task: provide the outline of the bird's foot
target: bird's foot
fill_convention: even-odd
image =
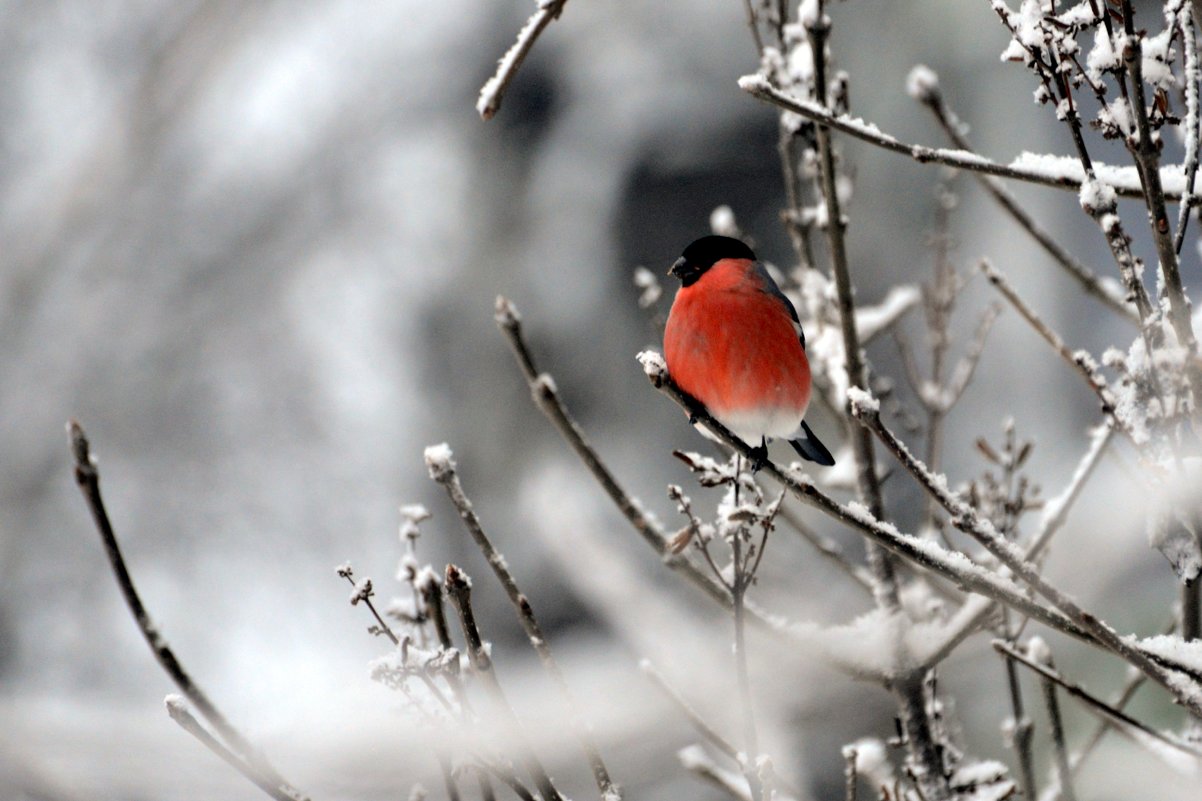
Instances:
[[[762,440],[760,446],[751,449],[749,456],[751,462],[750,466],[753,473],[756,473],[766,465],[768,460],[768,454],[766,442]]]

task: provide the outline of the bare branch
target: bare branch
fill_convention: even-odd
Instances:
[[[270,796],[278,801],[296,801],[296,797],[226,747],[211,733],[188,711],[184,698],[177,695],[168,695],[164,701],[169,715],[179,726],[194,737],[202,744]]]
[[[228,721],[191,677],[152,621],[136,589],[125,562],[101,494],[99,470],[90,453],[90,444],[84,431],[78,422],[71,420],[67,426],[71,451],[75,462],[75,478],[95,522],[116,580],[134,620],[156,659],[182,693],[210,724],[235,753],[268,781],[296,801],[305,801],[307,796],[282,778],[269,763]]]
[[[973,176],[987,192],[1052,258],[1078,282],[1085,291],[1128,320],[1138,323],[1138,318],[1134,310],[1117,292],[1113,291],[1088,268],[1073,256],[1022,207],[1000,180],[980,172],[972,172]],[[971,145],[958,127],[956,116],[947,106],[942,93],[937,88],[919,95],[918,99],[931,110],[946,135],[956,147],[965,152],[974,152]]]
[[[816,130],[823,196],[826,207],[828,242],[835,285],[848,385],[859,388],[868,388],[868,374],[855,321],[855,307],[845,237],[847,226],[842,214],[836,184],[834,153],[829,129],[820,122]],[[882,518],[883,504],[872,439],[863,430],[853,430],[851,434],[855,456],[860,497],[873,517]],[[894,566],[889,554],[870,544],[868,548],[868,560],[874,580],[873,592],[878,605],[888,610],[899,609],[898,589]],[[826,104],[826,44],[831,24],[824,13],[822,0],[818,0],[816,18],[806,23],[813,61],[815,91],[822,106]]]
[[[1028,668],[1044,679],[1053,682],[1095,714],[1107,720],[1118,730],[1130,736],[1134,730],[1140,733],[1193,757],[1202,758],[1202,751],[1191,745],[1165,735],[1157,730],[1142,723],[1115,706],[1091,694],[1078,685],[1064,679],[1055,670],[1032,660],[1003,641],[995,640],[992,646],[998,651]]]
[[[544,801],[564,801],[562,797],[522,733],[519,721],[496,676],[489,650],[485,647],[477,626],[471,604],[471,581],[457,566],[451,564],[446,567],[445,581],[446,589],[457,609],[472,665],[505,721],[521,760],[543,797]]]
[[[1179,205],[1177,227],[1174,242],[1174,251],[1180,255],[1191,210],[1197,206],[1199,199],[1195,189],[1195,183],[1199,166],[1199,139],[1200,135],[1199,86],[1202,76],[1199,68],[1197,30],[1193,14],[1186,12],[1181,15],[1184,56],[1184,90],[1187,113],[1184,127],[1185,153],[1183,168],[1186,178],[1184,199]]]
[[[499,61],[497,71],[482,87],[476,105],[477,111],[484,120],[490,120],[498,111],[505,93],[521,65],[539,37],[551,21],[559,17],[567,0],[540,0],[538,8],[521,29],[514,44]]]
[[[1139,171],[1144,190],[1144,196],[1151,218],[1151,225],[1163,279],[1163,294],[1167,295],[1169,306],[1169,319],[1180,343],[1192,353],[1197,349],[1191,323],[1189,302],[1185,295],[1166,207],[1166,198],[1161,179],[1158,148],[1153,139],[1145,99],[1142,60],[1142,37],[1135,34],[1134,13],[1130,0],[1121,0],[1125,37],[1125,44],[1122,55],[1131,79],[1133,96],[1131,104],[1135,115],[1138,133],[1137,143],[1128,146],[1140,167]]]
[[[967,591],[982,595],[1002,603],[1052,628],[1087,642],[1093,642],[1092,636],[1080,626],[1060,613],[1031,600],[1014,582],[973,561],[963,554],[949,551],[930,541],[898,532],[896,528],[869,515],[864,507],[843,505],[822,491],[796,468],[783,469],[768,459],[760,469],[782,485],[794,496],[921,568],[928,569]],[[643,353],[644,369],[654,386],[686,410],[693,410],[697,420],[729,446],[750,459],[752,449],[711,416],[671,379],[658,354]]]
[[[600,792],[608,801],[621,798],[620,790],[612,781],[598,749],[579,710],[579,706],[558,664],[553,657],[548,641],[537,620],[527,596],[520,591],[503,555],[498,552],[487,535],[461,485],[455,463],[448,453],[431,457],[432,448],[427,450],[426,462],[432,479],[443,486],[476,544],[480,549],[518,614],[519,621],[544,668],[561,695],[574,733],[581,745]]]
[[[988,260],[981,260],[980,268],[990,282],[1032,327],[1075,371],[1081,375],[1100,400],[1103,412],[1113,419],[1134,442],[1134,438],[1129,429],[1115,414],[1116,403],[1104,379],[1095,369],[1092,360],[1079,357],[1078,353],[1071,351],[1060,336],[1045,323],[1039,316],[1017,293],[1004,275],[997,270]]]

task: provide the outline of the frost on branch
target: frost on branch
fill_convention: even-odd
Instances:
[[[906,92],[912,98],[923,103],[930,103],[936,101],[939,97],[939,80],[936,72],[925,65],[920,64],[912,68],[906,79]]]
[[[648,378],[658,383],[667,375],[667,366],[662,356],[658,351],[648,350],[637,354],[636,358],[642,366],[645,374]]]
[[[424,458],[430,477],[436,481],[441,481],[448,477],[456,468],[452,451],[447,442],[429,446],[424,450]]]

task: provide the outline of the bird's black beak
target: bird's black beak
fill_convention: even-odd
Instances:
[[[687,262],[683,256],[675,261],[667,273],[680,279],[683,279]]]

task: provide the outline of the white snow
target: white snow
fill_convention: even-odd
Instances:
[[[921,302],[922,292],[916,285],[903,284],[892,287],[883,299],[875,305],[858,307],[855,312],[856,327],[862,342],[866,344],[898,321],[902,316]]]
[[[662,295],[662,289],[658,277],[650,270],[644,266],[637,266],[633,275],[633,283],[640,291],[638,302],[639,307],[645,309],[655,304]]]
[[[709,222],[711,230],[714,234],[724,236],[737,237],[739,232],[736,219],[733,211],[729,205],[720,205],[711,212]]]
[[[652,379],[660,379],[667,374],[667,366],[662,356],[659,352],[651,350],[639,352],[636,357],[642,366],[646,376]]]
[[[1174,31],[1173,27],[1168,27],[1154,36],[1145,37],[1142,44],[1142,72],[1144,81],[1154,88],[1167,90],[1176,84],[1172,69],[1172,62],[1176,54],[1170,45]]]
[[[1042,637],[1036,635],[1031,637],[1027,640],[1025,648],[1027,658],[1036,663],[1042,665],[1049,665],[1051,661],[1051,650],[1047,643]]]
[[[913,67],[906,78],[906,90],[909,96],[921,102],[930,102],[938,96],[939,90],[939,82],[938,75],[930,68],[922,64]]]
[[[1083,181],[1079,193],[1079,201],[1081,206],[1088,214],[1093,215],[1115,207],[1116,199],[1116,194],[1113,188],[1096,179]]]
[[[1009,166],[1015,169],[1037,173],[1049,180],[1067,180],[1080,184],[1085,181],[1085,174],[1078,157],[1024,152],[1011,162]],[[1134,166],[1118,167],[1095,161],[1093,165],[1097,178],[1109,186],[1126,191],[1142,191],[1138,173]],[[1185,177],[1180,164],[1161,167],[1161,180],[1166,193],[1178,195],[1185,190]]]
[[[371,579],[366,576],[357,580],[350,595],[350,604],[357,605],[360,601],[364,601],[370,598],[373,594],[373,589]]]
[[[1118,69],[1122,63],[1120,50],[1117,53],[1104,25],[1098,26],[1094,33],[1094,44],[1087,57],[1086,64],[1087,71],[1091,80],[1098,82],[1102,80],[1104,71]]]
[[[424,458],[430,477],[435,480],[440,480],[455,469],[456,465],[453,459],[453,453],[448,444],[444,442],[426,447],[424,454]]]
[[[880,401],[869,392],[857,387],[849,387],[846,392],[847,399],[851,406],[854,415],[859,416],[870,416],[878,414],[880,410]]]

